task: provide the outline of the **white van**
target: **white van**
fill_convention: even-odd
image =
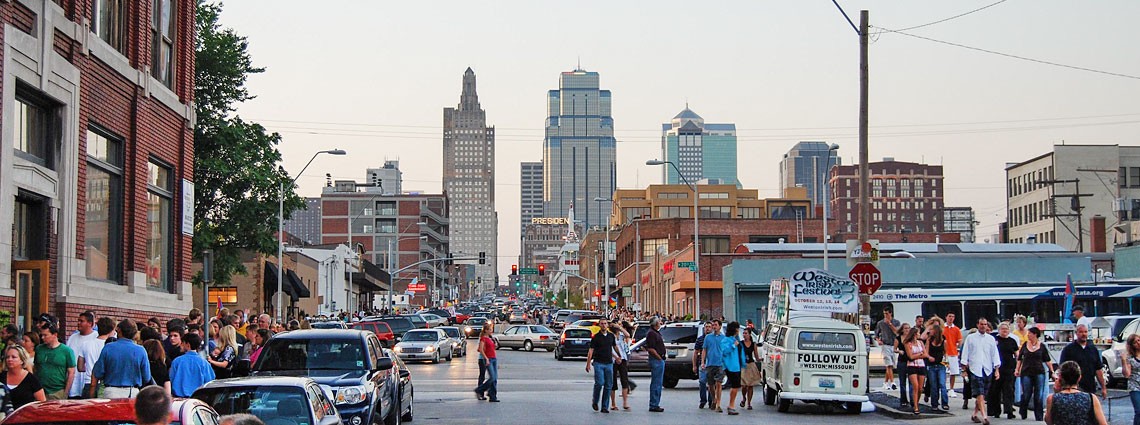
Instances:
[[[859,413],[864,402],[868,401],[868,352],[865,340],[860,328],[852,324],[827,317],[810,316],[790,317],[786,324],[772,323],[767,325],[761,371],[764,388],[763,400],[766,405],[778,404],[778,412],[787,412],[794,400],[819,404],[826,403],[841,404],[844,409],[851,413]]]

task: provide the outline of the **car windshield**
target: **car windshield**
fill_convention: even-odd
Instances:
[[[469,318],[465,323],[469,325],[483,325],[486,323],[487,319],[482,317],[472,317],[474,318]]]
[[[241,414],[251,414],[267,422],[310,425],[312,421],[308,402],[303,388],[286,386],[241,386],[234,387],[202,388],[194,392],[193,397],[202,401],[213,407],[220,415]]]
[[[855,335],[852,333],[828,332],[800,331],[798,338],[798,348],[802,350],[829,351],[856,351]]]
[[[415,328],[413,324],[410,320],[402,318],[397,318],[393,319],[386,319],[382,321],[385,323],[391,328],[393,332],[398,333],[403,333],[409,330]]]
[[[405,334],[402,340],[405,341],[417,341],[421,342],[426,341],[438,341],[438,334],[435,332],[416,332],[414,331],[405,333]]]
[[[262,351],[256,366],[256,371],[328,370],[364,370],[368,367],[365,360],[365,350],[360,339],[302,339],[276,338],[270,340]]]
[[[566,329],[565,334],[566,338],[590,338],[592,337],[590,329]]]
[[[633,336],[633,340],[638,341],[642,340],[647,335],[650,328],[647,324],[644,326],[638,326],[635,331]]]
[[[315,322],[311,324],[311,327],[315,329],[340,329],[346,327],[342,322],[328,321],[326,322]]]
[[[697,338],[697,327],[693,326],[676,326],[672,327],[665,327],[659,330],[665,343],[682,344],[695,343]]]
[[[442,328],[443,331],[450,337],[455,337],[457,338],[461,336],[460,332],[458,328],[449,327],[447,328]]]

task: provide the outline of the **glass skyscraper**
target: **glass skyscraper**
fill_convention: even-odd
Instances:
[[[543,149],[543,187],[544,215],[550,217],[565,217],[573,202],[576,216],[587,226],[607,224],[611,209],[610,202],[594,202],[595,197],[610,199],[616,187],[616,145],[611,108],[611,94],[609,90],[600,90],[598,73],[578,69],[560,74],[559,90],[549,90],[547,97],[547,116]]]
[[[828,177],[830,168],[842,165],[836,151],[829,151],[829,144],[821,141],[804,141],[798,143],[785,154],[779,165],[781,189],[781,197],[785,197],[785,189],[796,187],[806,188],[813,205],[822,205],[825,196],[822,191],[823,179]]]
[[[737,141],[735,124],[723,124],[705,123],[703,118],[691,110],[686,105],[685,109],[675,116],[670,123],[662,124],[662,151],[665,160],[674,162],[688,181],[694,183],[703,179],[709,179],[712,183],[740,185],[737,174]],[[683,183],[673,166],[662,167],[665,184],[679,184]]]

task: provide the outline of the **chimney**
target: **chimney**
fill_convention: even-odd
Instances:
[[[1090,246],[1091,252],[1106,252],[1106,221],[1104,216],[1098,215],[1094,215],[1090,220]]]

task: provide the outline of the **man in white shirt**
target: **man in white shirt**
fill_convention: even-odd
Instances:
[[[1084,325],[1090,329],[1094,318],[1085,316],[1084,306],[1078,305],[1073,308],[1073,316],[1076,320],[1075,325]]]
[[[74,352],[77,358],[76,376],[68,390],[68,398],[79,398],[88,393],[85,388],[90,382],[91,372],[94,365],[97,361],[103,345],[94,330],[95,320],[93,312],[84,310],[78,317],[77,325],[78,331],[69,336],[66,343]]]
[[[988,424],[987,411],[985,405],[985,397],[993,380],[1000,376],[999,369],[1001,362],[996,340],[988,333],[991,331],[988,320],[984,318],[979,318],[977,324],[977,332],[966,337],[960,354],[962,370],[965,379],[968,373],[968,382],[972,394],[975,398],[975,408],[972,416],[973,422],[982,422]]]

